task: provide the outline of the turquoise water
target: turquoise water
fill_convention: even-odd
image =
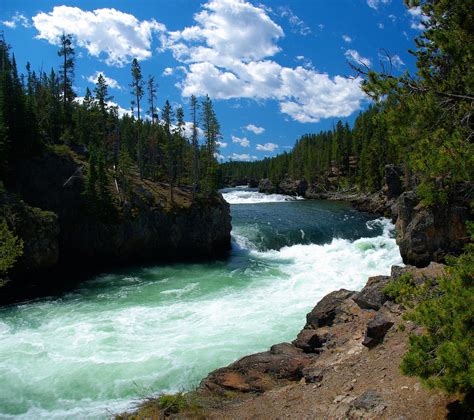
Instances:
[[[305,315],[325,293],[339,288],[357,289],[363,286],[368,276],[388,273],[390,266],[401,262],[391,223],[385,219],[377,219],[355,211],[345,204],[314,201],[293,200],[279,195],[264,196],[256,192],[236,189],[224,191],[224,196],[231,204],[233,220],[233,251],[226,261],[196,264],[178,264],[137,268],[102,274],[86,282],[70,293],[0,309],[0,417],[48,418],[85,417],[100,418],[131,407],[141,395],[191,389],[210,371],[249,353],[265,350],[274,343],[292,340],[305,323]]]

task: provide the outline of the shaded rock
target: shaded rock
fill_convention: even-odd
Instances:
[[[83,194],[85,181],[82,172],[84,164],[77,155],[67,149],[60,151],[49,151],[39,158],[20,160],[16,163],[14,179],[9,180],[8,188],[19,193],[28,205],[56,213],[59,226],[59,263],[65,266],[75,266],[81,269],[92,266],[108,263],[128,264],[140,261],[157,261],[167,259],[207,258],[225,254],[230,248],[230,236],[231,226],[230,207],[221,196],[205,201],[191,203],[190,194],[183,190],[176,189],[175,196],[178,204],[172,208],[165,206],[168,185],[145,180],[131,179],[130,196],[123,205],[115,201],[116,215],[112,214],[101,218],[94,215],[89,209]]]
[[[364,288],[359,292],[355,294],[352,298],[357,304],[361,309],[368,309],[379,310],[382,305],[386,302],[388,298],[383,292],[383,290],[389,282],[390,282],[391,278],[387,276],[376,276],[374,277],[370,277]]]
[[[320,353],[325,342],[326,342],[326,338],[319,335],[315,330],[306,329],[301,330],[296,339],[292,342],[294,346],[301,349],[306,353]]]
[[[261,179],[259,182],[258,186],[258,190],[260,193],[264,193],[271,194],[276,192],[277,191],[277,187],[268,179]]]
[[[305,180],[301,180],[285,179],[279,185],[279,191],[284,194],[288,195],[297,196],[304,196],[308,186],[307,182]]]
[[[312,184],[307,187],[305,194],[305,198],[312,199],[323,199],[325,196],[324,192],[319,186],[315,184]]]
[[[422,267],[427,266],[431,261],[442,262],[448,254],[456,255],[462,252],[464,246],[468,239],[466,228],[466,222],[469,218],[469,208],[467,202],[464,206],[461,202],[452,202],[445,205],[438,205],[434,207],[424,206],[421,202],[414,191],[402,193],[398,200],[398,217],[396,225],[398,234],[397,240],[404,263]]]
[[[403,182],[402,180],[403,172],[402,168],[392,164],[385,165],[385,172],[384,183],[385,181],[384,192],[388,199],[395,198],[399,196],[403,191]]]
[[[314,329],[326,326],[331,326],[335,320],[337,315],[341,313],[341,304],[347,299],[352,296],[355,292],[342,289],[332,292],[325,296],[313,309],[306,317],[307,322],[304,328],[307,329]]]
[[[22,275],[54,266],[58,262],[59,252],[59,234],[60,230],[57,215],[52,212],[42,210],[28,205],[16,196],[6,193],[0,195],[0,217],[5,219],[8,225],[23,242],[23,253],[15,266],[13,274],[15,276]]]
[[[394,324],[393,322],[389,320],[382,314],[378,312],[375,317],[375,318],[370,321],[367,326],[364,339],[362,343],[365,347],[371,348],[382,342],[387,332]]]
[[[306,382],[309,383],[314,383],[321,382],[323,378],[323,370],[318,368],[312,367],[307,367],[302,370],[303,377],[304,377]]]
[[[360,409],[370,411],[374,409],[378,406],[382,404],[383,402],[382,396],[374,390],[368,390],[362,394],[355,399],[351,402],[351,406],[356,409]]]

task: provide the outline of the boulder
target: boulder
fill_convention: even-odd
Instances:
[[[403,172],[402,168],[392,164],[385,165],[385,172],[384,183],[385,181],[384,192],[388,199],[397,198],[403,191],[403,182],[402,180]]]
[[[359,395],[356,399],[351,402],[351,406],[355,409],[361,409],[366,411],[370,411],[374,409],[378,406],[382,404],[383,402],[382,396],[374,390],[366,390],[363,394]]]
[[[319,353],[323,350],[323,346],[326,341],[326,337],[320,335],[314,330],[308,329],[304,329],[300,331],[297,337],[292,343],[295,347],[303,350],[306,353]]]
[[[387,332],[394,324],[393,322],[389,320],[382,314],[379,311],[374,318],[368,324],[366,330],[364,339],[362,343],[365,347],[372,348],[374,347],[382,342]]]
[[[315,329],[326,326],[331,326],[335,320],[337,315],[341,313],[341,305],[344,301],[352,296],[355,292],[342,289],[332,292],[325,296],[313,309],[306,317],[307,322],[304,328],[307,329]]]
[[[282,380],[297,381],[303,377],[303,369],[309,365],[311,358],[302,351],[289,343],[283,343],[272,346],[269,351],[259,353],[244,357],[228,366],[211,372],[200,384],[200,390],[214,392],[221,394],[227,390],[231,390],[241,392],[263,392],[274,387],[277,382]]]
[[[357,304],[361,309],[370,309],[378,311],[388,298],[383,292],[383,290],[389,282],[390,282],[391,278],[387,276],[377,276],[369,278],[364,288],[359,292],[355,294],[352,298]]]
[[[466,228],[466,222],[470,217],[468,205],[457,202],[448,203],[444,205],[430,206],[423,205],[414,191],[401,193],[397,203],[398,215],[396,226],[398,234],[397,240],[404,263],[414,265],[418,267],[425,267],[432,261],[443,262],[448,254],[456,255],[462,252],[464,246],[468,239]]]
[[[323,378],[323,370],[315,367],[307,367],[302,370],[303,377],[305,378],[306,383],[314,383],[321,382]]]
[[[288,195],[297,196],[304,196],[306,192],[308,185],[305,180],[301,180],[285,179],[279,185],[279,191],[284,194]]]
[[[261,193],[271,194],[276,192],[277,190],[276,186],[273,184],[271,180],[267,179],[261,179],[259,182],[258,187],[258,191]]]

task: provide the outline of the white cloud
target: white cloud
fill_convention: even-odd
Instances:
[[[279,7],[278,10],[281,17],[287,18],[291,26],[294,33],[298,33],[303,36],[306,36],[312,33],[311,28],[306,25],[305,22],[296,15],[293,12],[288,6],[283,7]]]
[[[339,76],[331,77],[324,73],[319,73],[308,63],[292,68],[283,66],[268,58],[281,51],[276,42],[284,35],[282,29],[271,20],[264,8],[257,7],[244,0],[210,0],[203,6],[204,10],[195,15],[196,24],[181,31],[171,32],[163,41],[164,48],[171,50],[175,59],[187,65],[183,80],[178,84],[183,96],[188,97],[192,94],[202,96],[207,94],[216,99],[247,98],[254,100],[272,99],[278,101],[282,112],[301,122],[316,122],[323,118],[348,116],[360,108],[365,97],[360,88],[360,80],[348,79]]]
[[[256,160],[257,158],[257,156],[248,154],[241,154],[233,153],[233,154],[228,156],[229,159],[234,160],[243,161],[247,161]]]
[[[120,118],[124,116],[125,115],[131,115],[131,110],[123,108],[118,104],[117,103],[112,101],[108,101],[107,103],[108,107],[117,107],[118,115]],[[82,97],[76,97],[75,100],[77,103],[82,104],[84,97],[80,96]]]
[[[245,147],[249,147],[250,145],[250,141],[245,137],[241,138],[234,136],[232,136],[232,142],[235,143],[240,144],[240,146]]]
[[[153,19],[140,21],[134,16],[111,8],[104,8],[91,11],[84,11],[78,7],[60,6],[55,6],[51,12],[47,13],[41,12],[32,18],[34,26],[39,32],[36,38],[46,40],[52,44],[57,45],[59,36],[64,32],[73,35],[78,46],[86,48],[90,55],[104,60],[107,65],[122,67],[133,59],[144,60],[151,57],[151,45],[153,34],[165,31],[165,26]]]
[[[25,28],[30,28],[31,26],[29,19],[22,14],[18,12],[16,12],[11,18],[10,20],[7,20],[0,22],[4,25],[12,29],[16,28],[18,23],[19,24]]]
[[[425,29],[425,27],[423,23],[425,23],[430,19],[425,15],[424,15],[422,10],[420,6],[416,7],[410,8],[409,7],[408,12],[411,18],[411,22],[410,27],[413,29],[418,30],[420,31]]]
[[[384,61],[388,62],[391,61],[392,64],[395,68],[400,69],[401,69],[401,67],[405,66],[405,64],[398,54],[396,54],[390,57],[390,59],[385,55],[381,54],[379,54],[379,58]]]
[[[346,49],[345,55],[347,59],[353,61],[353,62],[365,65],[368,67],[370,67],[372,63],[370,59],[365,57],[361,56],[358,51],[351,49],[347,50]]]
[[[165,76],[169,76],[173,74],[174,70],[174,69],[170,67],[166,67],[163,72],[162,75]]]
[[[378,28],[380,29],[384,29],[384,24],[379,22],[377,25]]]
[[[217,141],[217,146],[221,148],[226,148],[228,145],[228,143],[219,141]]]
[[[398,19],[397,18],[395,15],[391,14],[387,16],[392,20],[390,21],[394,22]]]
[[[216,152],[215,151],[214,156],[217,160],[223,161],[225,158],[224,156]]]
[[[265,128],[256,126],[253,124],[249,124],[245,127],[244,128],[248,131],[250,131],[257,135],[262,134],[265,130]]]
[[[103,72],[96,71],[94,75],[88,76],[86,79],[89,83],[96,84],[99,76],[101,73],[105,81],[109,88],[120,90],[124,89],[122,87],[117,80],[114,79],[106,76]]]
[[[351,43],[352,42],[352,38],[350,36],[346,35],[342,35],[342,39],[347,43]]]
[[[385,5],[390,4],[391,0],[367,0],[367,5],[372,8],[377,10],[380,5]]]
[[[257,144],[256,149],[256,150],[263,151],[267,151],[272,152],[279,147],[277,144],[271,143],[265,143],[264,145],[260,144]]]

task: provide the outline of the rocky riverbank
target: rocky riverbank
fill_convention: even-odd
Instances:
[[[169,260],[186,260],[202,258],[215,258],[225,255],[230,248],[231,219],[229,206],[220,195],[210,200],[197,200],[192,203],[190,191],[183,188],[175,188],[175,201],[172,206],[169,201],[169,189],[167,185],[140,178],[136,175],[131,176],[127,200],[121,199],[111,179],[110,191],[114,207],[109,218],[98,217],[90,212],[84,197],[85,180],[84,171],[86,164],[83,157],[66,147],[47,151],[40,158],[19,160],[7,185],[9,192],[1,195],[0,210],[14,232],[24,241],[24,251],[11,276],[13,280],[2,289],[2,299],[18,290],[18,285],[35,284],[39,289],[50,281],[54,271],[66,267],[67,273],[78,272],[109,264],[118,265]]]
[[[181,395],[181,408],[174,412],[169,410],[160,399],[149,399],[139,408],[138,415],[169,415],[174,418],[188,418],[237,419],[246,418],[273,419],[286,417],[291,413],[291,418],[423,418],[442,419],[453,409],[452,400],[439,392],[426,390],[416,379],[403,376],[399,370],[400,359],[406,351],[407,333],[422,334],[415,325],[402,319],[405,308],[391,300],[383,291],[386,285],[409,272],[418,282],[438,278],[444,274],[444,265],[433,263],[425,268],[407,267],[393,267],[391,275],[372,277],[359,293],[342,289],[326,295],[306,317],[306,324],[292,343],[282,343],[274,345],[267,351],[244,357],[228,366],[210,373],[201,383],[196,391],[189,394]]]

